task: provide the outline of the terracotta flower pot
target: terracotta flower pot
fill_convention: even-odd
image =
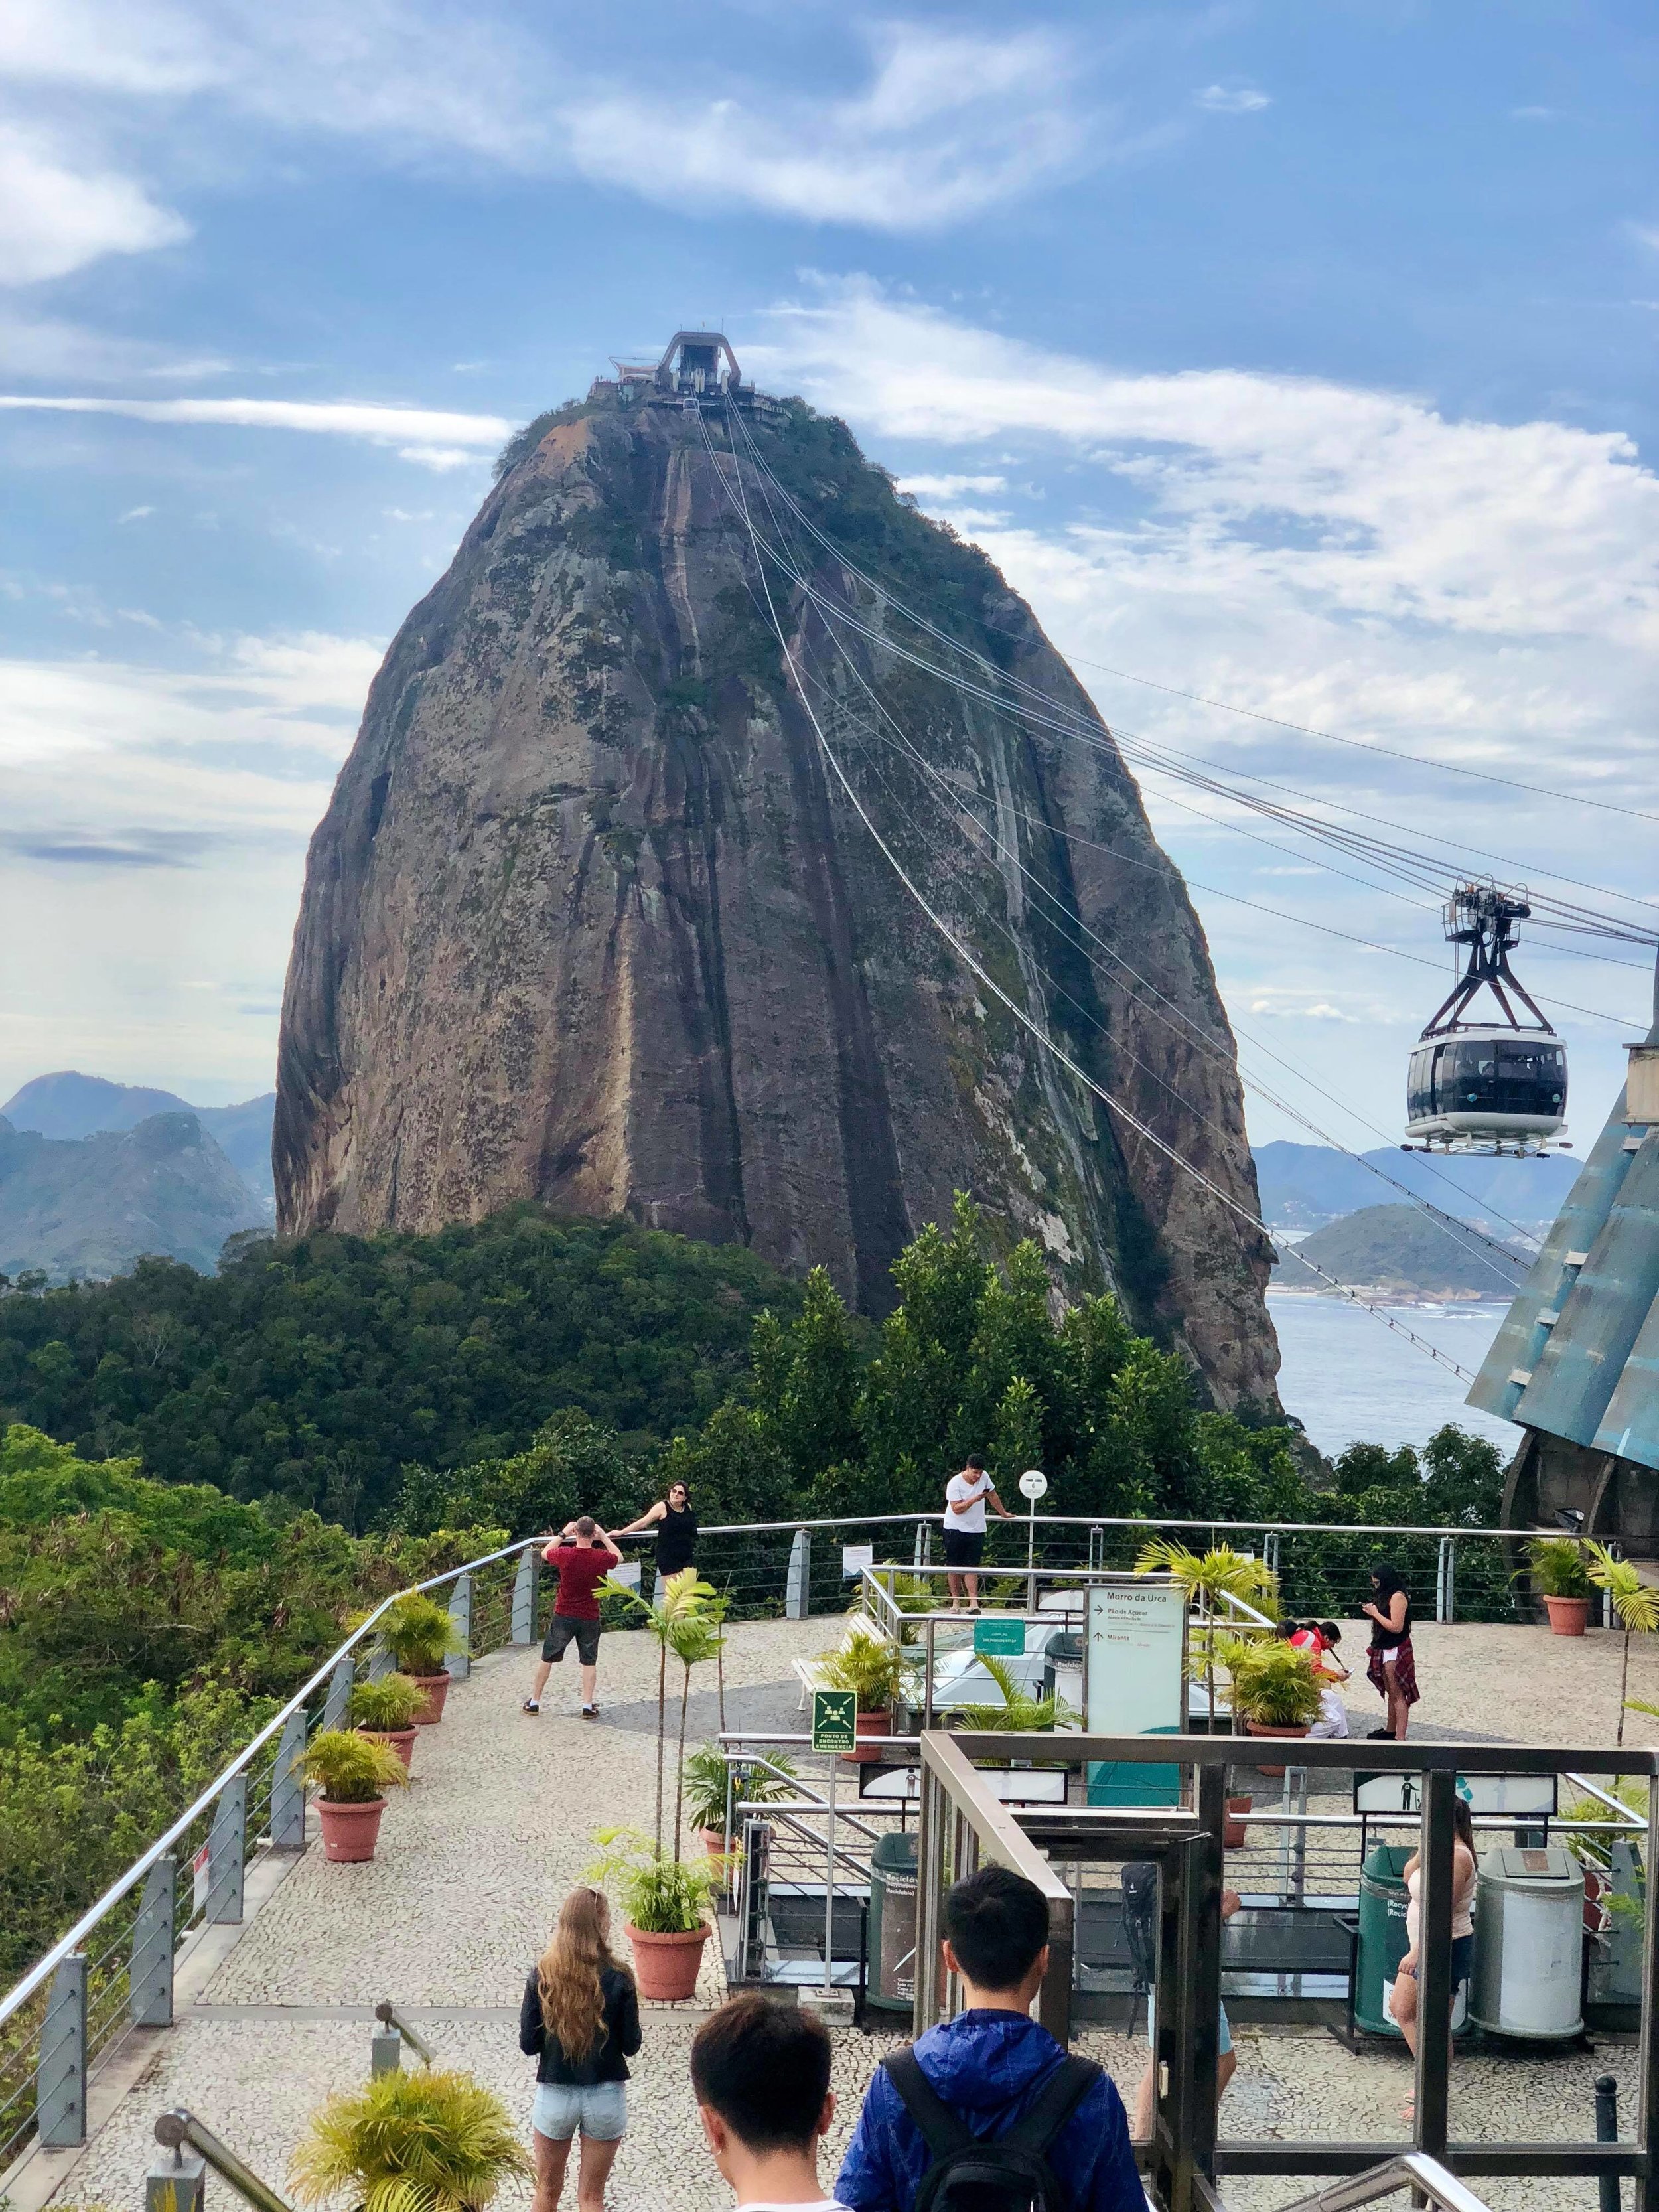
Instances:
[[[316,1801],[325,1856],[329,1861],[357,1863],[373,1859],[381,1819],[387,1802],[383,1797],[359,1802],[334,1802],[325,1798]]]
[[[427,1693],[427,1704],[412,1716],[412,1724],[416,1727],[432,1725],[441,1722],[453,1678],[445,1671],[432,1674],[418,1674],[412,1677]]]
[[[855,1721],[855,1734],[859,1746],[853,1753],[841,1754],[844,1763],[857,1763],[878,1760],[884,1755],[878,1743],[873,1742],[866,1748],[866,1740],[884,1739],[890,1736],[893,1731],[891,1710],[857,1711]]]
[[[638,1995],[651,2001],[685,2000],[695,1995],[704,1945],[711,1931],[707,1923],[692,1931],[682,1933],[643,1932],[628,1923],[626,1930],[634,1953]]]
[[[1268,1739],[1303,1739],[1308,1735],[1308,1724],[1281,1726],[1261,1723],[1247,1717],[1245,1721],[1246,1733],[1252,1737]],[[1258,1771],[1266,1777],[1280,1778],[1286,1772],[1284,1765],[1271,1765],[1258,1763]]]
[[[412,1753],[416,1739],[415,1727],[411,1724],[409,1728],[399,1730],[382,1730],[362,1728],[358,1732],[394,1750],[407,1771],[412,1765]]]
[[[1224,1847],[1227,1849],[1241,1849],[1247,1844],[1249,1832],[1243,1820],[1228,1817],[1224,1823]],[[1248,1794],[1227,1797],[1226,1805],[1228,1815],[1250,1812],[1253,1802],[1252,1795]]]
[[[1588,1597],[1559,1596],[1545,1595],[1542,1601],[1547,1613],[1552,1633],[1558,1636],[1577,1637],[1585,1634],[1590,1601]]]
[[[726,1850],[726,1838],[720,1828],[702,1828],[699,1832],[708,1855],[711,1859],[725,1857]]]

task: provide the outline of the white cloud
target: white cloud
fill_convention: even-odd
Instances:
[[[118,526],[146,519],[154,514],[155,510],[153,505],[139,505],[124,512],[117,517]]]
[[[1000,492],[1007,489],[1007,479],[1000,474],[909,474],[897,480],[897,490],[921,499],[953,500],[966,493]]]
[[[397,447],[403,457],[440,470],[453,467],[500,447],[517,426],[502,417],[352,402],[312,402],[245,398],[186,398],[167,399],[26,394],[0,396],[0,410],[36,410],[124,416],[152,423],[215,425],[278,429],[358,438],[374,444]]]
[[[898,22],[879,34],[875,70],[866,91],[850,98],[817,100],[759,88],[703,101],[617,88],[570,102],[562,114],[574,163],[586,174],[672,205],[748,204],[787,216],[902,231],[935,228],[1009,199],[1075,161],[1083,136],[1068,97],[1068,58],[1054,37],[1031,31],[994,38]]]
[[[1194,94],[1195,104],[1209,112],[1230,114],[1241,114],[1260,112],[1273,104],[1270,96],[1253,87],[1212,83]]]
[[[141,252],[179,241],[189,235],[189,227],[180,217],[154,202],[137,181],[107,169],[84,167],[65,157],[46,137],[0,121],[0,283],[32,283],[66,275],[107,254]]]

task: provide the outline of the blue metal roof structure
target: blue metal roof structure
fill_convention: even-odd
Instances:
[[[1628,1123],[1622,1091],[1468,1395],[1468,1403],[1535,1431],[1659,1469],[1659,1128]]]

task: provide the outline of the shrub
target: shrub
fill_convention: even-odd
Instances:
[[[691,1827],[725,1832],[727,1763],[718,1745],[704,1744],[688,1756],[684,1765],[686,1817]],[[755,1803],[783,1800],[792,1794],[795,1773],[793,1764],[781,1753],[772,1753],[765,1766],[738,1764],[736,1769],[732,1796]]]
[[[388,1790],[406,1786],[410,1776],[395,1752],[373,1737],[350,1729],[327,1729],[313,1736],[298,1769],[307,1781],[319,1787],[325,1800],[332,1803],[368,1803],[382,1796]]]
[[[1306,1726],[1318,1717],[1321,1690],[1307,1654],[1277,1638],[1228,1643],[1219,1652],[1231,1680],[1234,1713],[1261,1726],[1281,1727]]]
[[[428,1692],[409,1674],[395,1672],[380,1679],[356,1684],[352,1691],[348,1711],[349,1720],[355,1728],[377,1731],[400,1731],[407,1729],[427,1702]]]
[[[462,2071],[424,2068],[380,2075],[361,2088],[336,2094],[312,2117],[289,2168],[295,2193],[301,2203],[321,2205],[340,2193],[363,2212],[472,2212],[491,2203],[508,2179],[530,2177],[532,2166],[501,2100]]]
[[[617,1882],[628,1923],[643,1933],[691,1933],[704,1924],[704,1910],[720,1883],[718,1866],[706,1858],[698,1862],[680,1861],[659,1851],[649,1836],[629,1828],[607,1828],[595,1835],[602,1853],[585,1877],[599,1883]]]
[[[445,1656],[461,1649],[461,1638],[446,1607],[424,1593],[412,1590],[393,1600],[381,1616],[379,1626],[381,1640],[392,1656],[399,1672],[413,1676],[432,1676],[442,1672]]]
[[[855,1692],[860,1711],[874,1711],[890,1709],[902,1676],[903,1659],[900,1649],[868,1627],[855,1626],[849,1630],[842,1644],[825,1659],[821,1668],[822,1680],[828,1686]]]
[[[1561,1598],[1589,1598],[1592,1587],[1583,1546],[1565,1536],[1534,1538],[1527,1543],[1528,1572],[1538,1595]]]

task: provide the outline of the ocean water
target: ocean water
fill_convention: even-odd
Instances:
[[[1448,1421],[1493,1440],[1507,1458],[1521,1438],[1516,1425],[1480,1412],[1463,1402],[1468,1385],[1361,1308],[1334,1297],[1270,1291],[1267,1302],[1282,1352],[1279,1389],[1285,1409],[1299,1417],[1316,1447],[1332,1456],[1356,1442],[1419,1446]],[[1502,1304],[1396,1306],[1383,1309],[1472,1373],[1478,1370],[1508,1309]]]

